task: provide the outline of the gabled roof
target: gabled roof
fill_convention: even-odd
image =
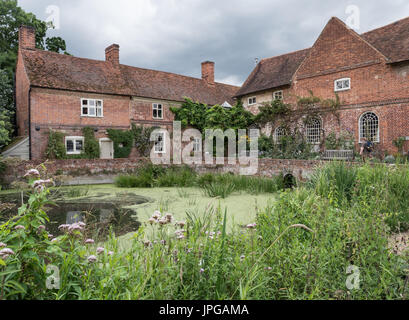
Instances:
[[[240,87],[220,83],[208,84],[205,80],[164,72],[134,67],[103,61],[80,58],[41,50],[30,50],[24,49],[22,53],[25,68],[31,85],[46,88],[109,94],[134,96],[175,101],[183,101],[184,97],[210,105],[220,104],[226,101],[234,103],[232,98]]]
[[[390,63],[399,62],[409,60],[409,17],[408,17],[388,25],[373,30],[365,33],[360,36],[370,43],[388,58]]]
[[[258,63],[256,67],[245,82],[242,87],[237,93],[236,96],[242,96],[253,92],[257,92],[290,84],[293,75],[307,55],[309,51],[309,49],[302,50],[282,55],[270,58],[263,59]]]
[[[253,93],[280,87],[281,86],[290,85],[293,77],[295,73],[309,54],[311,48],[302,50],[282,55],[261,60],[236,95],[237,97]],[[388,25],[356,36],[360,37],[386,57],[389,63],[399,62],[409,60],[409,17]]]

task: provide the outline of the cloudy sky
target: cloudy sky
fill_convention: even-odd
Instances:
[[[313,44],[327,22],[333,15],[347,22],[352,13],[346,9],[352,5],[359,9],[359,34],[409,16],[409,1],[403,0],[373,1],[369,0],[232,0],[18,0],[20,6],[43,20],[56,18],[55,23],[59,28],[48,32],[48,36],[60,36],[66,40],[68,52],[76,56],[104,60],[104,48],[113,43],[121,44],[121,63],[134,66],[177,73],[200,78],[201,61],[211,60],[216,62],[216,80],[237,85],[241,85],[254,67],[256,58],[265,58],[309,47]]]

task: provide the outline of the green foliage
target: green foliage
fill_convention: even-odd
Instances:
[[[235,187],[234,184],[230,183],[226,184],[219,183],[214,183],[206,184],[203,186],[204,194],[207,196],[213,198],[219,197],[220,198],[225,199],[235,191]]]
[[[50,130],[49,132],[48,143],[47,148],[45,153],[48,160],[49,159],[65,159],[67,158],[66,149],[64,143],[64,135],[63,133]]]
[[[94,129],[89,127],[86,127],[82,129],[82,130],[84,137],[84,147],[83,156],[87,159],[99,159],[100,157],[100,148],[98,140],[95,138]]]
[[[212,107],[208,107],[207,105],[196,102],[196,103],[191,100],[186,98],[181,107],[172,107],[171,110],[175,116],[175,121],[180,121],[183,129],[190,126],[204,133],[205,129],[220,129],[224,130],[229,129],[247,129],[250,125],[254,123],[254,117],[251,112],[245,110],[241,103],[238,103],[231,108],[225,108],[219,105],[216,105]]]
[[[46,42],[46,47],[48,51],[50,51],[60,53],[61,51],[66,55],[70,55],[66,50],[66,42],[60,37],[54,37],[50,38],[47,38],[45,42]]]
[[[353,134],[350,133],[346,131],[342,131],[339,137],[337,137],[336,132],[332,132],[326,136],[325,141],[325,148],[328,150],[349,150],[353,149],[354,145],[354,139]]]
[[[134,138],[134,134],[133,131],[127,131],[111,129],[107,130],[109,138],[114,142],[114,155],[116,159],[127,158],[128,158],[132,150]]]
[[[0,69],[0,149],[8,144],[11,140],[14,128],[13,129],[14,121],[14,115],[13,92],[13,88],[8,78],[6,71]]]
[[[132,124],[132,129],[133,137],[135,144],[136,147],[139,152],[140,156],[145,157],[149,157],[151,151],[153,147],[153,142],[150,141],[151,136],[152,132],[158,128],[159,127],[151,127],[137,126],[134,124]]]
[[[259,107],[260,111],[255,118],[255,122],[261,125],[264,125],[268,123],[274,124],[278,119],[282,119],[288,117],[291,113],[291,109],[289,104],[285,104],[280,100],[274,100],[268,103],[264,103],[260,108]]]
[[[393,139],[393,144],[398,150],[398,152],[402,154],[403,152],[403,147],[406,140],[406,138],[404,137],[400,137],[398,138],[394,140]]]

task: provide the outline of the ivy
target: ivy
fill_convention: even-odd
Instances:
[[[50,130],[49,133],[48,143],[47,148],[45,153],[48,159],[66,159],[67,157],[66,151],[64,143],[64,135],[63,133]]]
[[[151,127],[137,126],[134,124],[132,124],[132,132],[136,148],[138,149],[140,156],[144,157],[148,157],[153,146],[153,142],[150,141],[151,136],[152,132],[156,129],[158,129],[158,127]]]
[[[94,129],[89,127],[86,127],[82,129],[82,130],[84,137],[84,148],[83,157],[87,159],[96,159],[100,158],[100,148],[99,143],[96,139],[94,133]]]
[[[108,136],[114,143],[114,156],[116,159],[121,158],[128,158],[132,150],[134,138],[134,134],[133,134],[132,130],[125,131],[121,130],[112,129],[108,129],[107,132],[108,132]]]

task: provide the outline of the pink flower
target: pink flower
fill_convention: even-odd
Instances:
[[[0,243],[0,249],[6,247],[7,245],[5,243],[1,242]]]
[[[64,225],[61,225],[57,228],[61,231],[65,231],[69,229],[68,228],[71,226],[67,224],[62,224]]]
[[[202,268],[200,270],[201,275],[202,274],[206,271]]]
[[[171,223],[173,219],[173,215],[169,213],[167,213],[165,217],[168,222]]]
[[[161,218],[161,213],[159,211],[155,211],[153,215],[152,216],[153,219],[158,220]]]
[[[50,240],[51,240],[55,237],[51,234],[48,234],[49,241]]]
[[[114,254],[114,252],[113,251],[109,251],[108,254],[109,256],[113,256]]]
[[[163,245],[166,245],[166,240],[162,240],[159,242]]]
[[[15,227],[15,230],[25,230],[25,227],[21,225],[19,225]]]
[[[88,260],[88,262],[93,263],[97,261],[97,257],[94,255],[92,255],[87,258]]]
[[[87,239],[85,242],[85,244],[93,244],[96,242],[92,239]]]
[[[101,254],[105,252],[105,249],[102,247],[98,247],[96,251],[98,253],[96,254]]]
[[[180,221],[175,224],[182,228],[184,228],[186,224],[186,222],[184,221]]]
[[[241,261],[245,260],[245,256],[243,254],[240,258]]]
[[[252,223],[254,224],[250,224],[245,227],[248,229],[255,229],[257,225],[256,223]]]
[[[58,240],[58,238],[55,238],[50,241],[52,242],[57,242]]]
[[[152,225],[156,223],[158,221],[152,217],[153,218],[151,218],[147,221]]]
[[[164,225],[168,224],[168,220],[165,218],[163,218],[159,220],[159,224],[163,226]]]
[[[38,231],[40,231],[40,232],[45,230],[47,228],[43,225],[41,225],[38,227]]]
[[[84,224],[82,223],[75,223],[71,225],[70,225],[68,229],[69,230],[67,231],[71,233],[75,231],[81,231],[79,232],[83,231],[84,228],[83,227]]]
[[[0,257],[3,257],[7,255],[8,256],[13,255],[15,254],[13,250],[9,248],[5,248],[1,250],[0,251]]]
[[[147,240],[148,241],[144,241],[145,248],[146,247],[151,247],[152,245],[151,241]]]
[[[40,174],[38,170],[34,169],[30,169],[24,176],[25,177],[40,177]]]

